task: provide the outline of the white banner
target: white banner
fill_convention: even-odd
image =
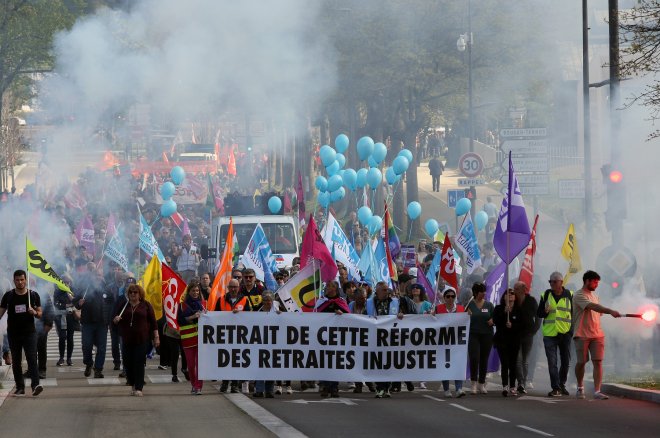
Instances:
[[[199,377],[206,380],[314,380],[347,381],[420,381],[463,380],[466,376],[469,317],[467,313],[428,315],[407,315],[400,321],[394,315],[376,318],[359,315],[320,313],[208,312],[199,319]]]

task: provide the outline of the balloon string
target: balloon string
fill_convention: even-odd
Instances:
[[[411,237],[412,229],[413,220],[409,221],[409,232],[407,242],[410,242]]]

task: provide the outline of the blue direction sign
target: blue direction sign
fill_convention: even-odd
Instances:
[[[447,190],[448,207],[453,208],[455,208],[458,201],[459,200],[465,197],[465,190],[463,189],[454,189],[450,190]]]

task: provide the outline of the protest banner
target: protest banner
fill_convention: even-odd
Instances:
[[[399,321],[394,315],[375,318],[360,315],[320,313],[208,312],[200,317],[198,345],[200,379],[282,380],[389,381],[422,381],[463,380],[466,376],[469,315],[465,313],[434,315],[407,315]]]

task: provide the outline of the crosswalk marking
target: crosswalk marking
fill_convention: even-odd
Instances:
[[[47,355],[49,360],[55,360],[59,359],[59,346],[58,348],[59,339],[56,330],[53,330],[49,332],[47,340]],[[74,332],[74,339],[73,343],[74,347],[72,358],[73,363],[78,362],[76,365],[80,365],[83,358],[82,347],[81,332]],[[108,333],[106,347],[106,361],[112,361],[111,346],[112,348],[110,332]],[[64,358],[66,361],[66,349],[65,347]]]

